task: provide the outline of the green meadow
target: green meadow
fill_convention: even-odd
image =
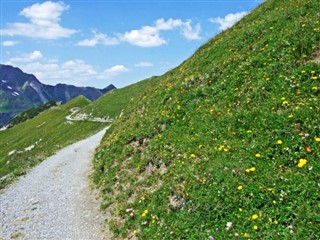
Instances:
[[[160,77],[141,96],[138,101],[132,101],[108,131],[94,159],[95,172],[93,178],[104,197],[102,208],[108,209],[112,216],[109,225],[116,239],[319,239],[320,207],[320,166],[319,162],[320,146],[319,112],[320,108],[319,61],[320,24],[319,20],[320,2],[311,0],[269,0],[262,4],[230,29],[221,33],[197,50],[194,55],[179,66]]]

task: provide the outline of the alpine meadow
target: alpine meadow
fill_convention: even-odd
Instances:
[[[263,3],[231,28],[221,33],[197,50],[192,57],[162,76],[138,98],[130,102],[120,118],[112,124],[95,156],[94,163],[94,181],[99,187],[104,197],[102,207],[108,209],[112,215],[109,225],[116,239],[312,239],[319,239],[320,207],[320,171],[319,156],[320,152],[319,101],[320,87],[319,83],[320,29],[320,2],[311,0],[270,0]]]
[[[92,159],[93,171],[90,178],[100,193],[101,211],[106,220],[105,224],[111,231],[114,239],[204,239],[213,240],[236,239],[290,239],[313,240],[320,239],[320,29],[320,0],[266,0],[230,28],[221,32],[202,46],[188,59],[162,76],[155,76],[123,88],[113,89],[92,102],[81,95],[62,105],[55,102],[21,114],[11,122],[12,127],[0,132],[0,188],[5,188],[21,175],[60,149],[106,128],[106,132]],[[122,72],[129,71],[122,65]]]

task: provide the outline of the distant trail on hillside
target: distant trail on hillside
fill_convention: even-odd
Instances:
[[[105,132],[105,129],[86,139],[71,145],[61,150],[53,156],[44,161],[14,184],[0,193],[0,239],[78,239],[110,239],[109,232],[103,232],[102,227],[105,219],[103,215],[99,210],[100,203],[96,198],[90,187],[90,183],[88,176],[91,170],[91,161],[95,149],[99,144]]]

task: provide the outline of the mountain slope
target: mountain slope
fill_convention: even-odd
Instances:
[[[84,108],[79,112],[82,113],[91,114],[96,117],[103,117],[108,116],[112,118],[116,118],[122,110],[126,109],[127,105],[132,101],[138,101],[140,96],[148,89],[157,82],[158,78],[156,77],[152,77],[123,88],[119,89],[115,89],[109,93],[104,95]]]
[[[164,239],[280,239],[319,239],[320,207],[319,171],[320,138],[319,119],[320,115],[319,82],[320,67],[317,59],[320,49],[319,1],[307,0],[268,0],[229,30],[223,32],[203,46],[189,59],[175,69],[158,78],[157,82],[137,101],[131,103],[120,118],[110,128],[94,160],[95,170],[94,180],[100,187],[104,197],[103,207],[108,207],[113,216],[110,226],[117,238]]]
[[[0,68],[0,126],[5,124],[8,120],[18,113],[46,103],[50,101],[60,101],[63,103],[67,102],[76,97],[82,95],[91,100],[95,100],[109,91],[115,88],[112,84],[104,89],[98,89],[91,87],[79,87],[63,84],[59,84],[55,86],[42,84],[34,75],[24,73],[18,68],[7,65],[2,65],[1,63]]]
[[[106,123],[89,122],[77,122],[75,123],[66,121],[65,117],[70,114],[70,110],[75,107],[82,108],[90,103],[90,101],[82,96],[80,96],[63,105],[48,109],[32,119],[14,126],[4,131],[0,131],[0,188],[4,186],[16,176],[23,174],[31,167],[37,164],[63,147],[76,141],[89,136],[106,126]]]
[[[116,89],[106,94],[96,101],[92,102],[82,96],[76,98],[63,105],[52,106],[50,109],[44,110],[49,104],[36,108],[24,112],[16,118],[13,119],[13,123],[18,123],[11,128],[0,132],[0,189],[9,183],[17,176],[25,173],[31,167],[37,164],[63,147],[69,144],[88,136],[110,123],[93,121],[87,120],[71,122],[65,118],[76,110],[81,114],[85,114],[94,118],[102,118],[107,117],[116,118],[121,112],[128,105],[129,101],[137,101],[142,93],[158,79],[154,77],[121,89]],[[108,91],[111,89],[104,89]]]
[[[38,115],[42,113],[44,111],[50,108],[56,107],[60,105],[60,102],[54,102],[52,101],[38,107],[27,110],[17,115],[13,118],[7,123],[7,127],[11,127],[18,124],[26,121],[33,118]]]

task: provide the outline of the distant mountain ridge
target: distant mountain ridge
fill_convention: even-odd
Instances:
[[[18,68],[8,65],[0,64],[0,126],[5,124],[13,117],[17,114],[28,109],[42,105],[50,101],[60,101],[65,103],[78,96],[82,95],[92,101],[93,101],[116,87],[112,84],[103,89],[99,89],[92,87],[77,87],[72,85],[62,84],[58,84],[54,86],[41,83],[34,75],[25,73]]]

